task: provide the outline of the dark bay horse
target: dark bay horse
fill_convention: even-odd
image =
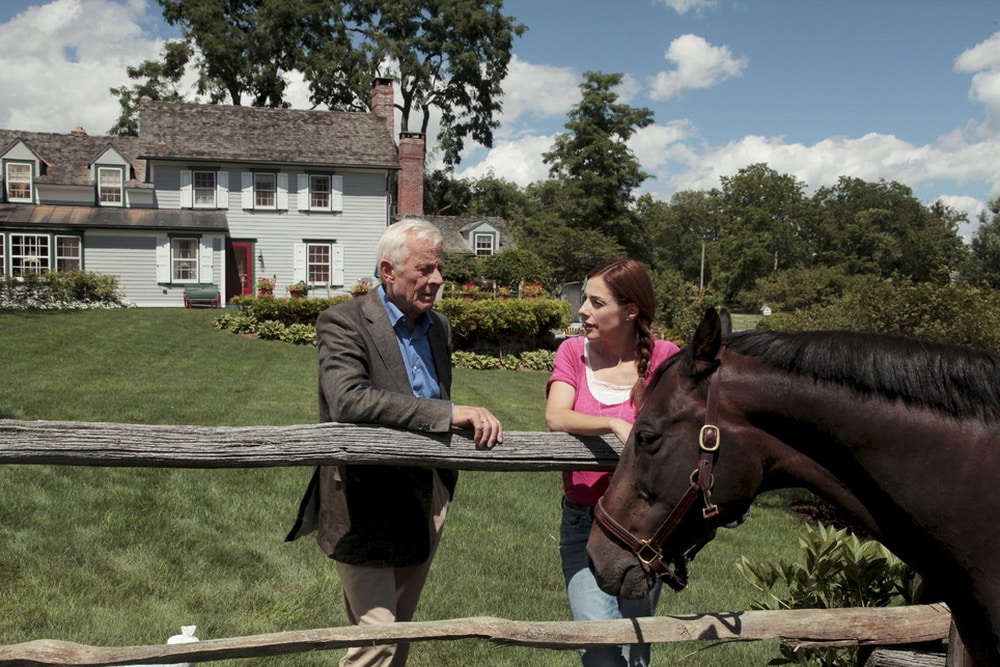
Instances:
[[[598,507],[588,549],[599,585],[608,593],[639,598],[659,576],[677,589],[684,585],[686,554],[710,541],[717,527],[741,520],[757,493],[779,488],[805,487],[845,510],[884,545],[915,569],[949,606],[960,635],[977,666],[1000,667],[1000,375],[1000,359],[971,349],[890,336],[839,331],[796,333],[749,331],[722,336],[719,315],[709,310],[688,347],[657,370],[609,488]]]

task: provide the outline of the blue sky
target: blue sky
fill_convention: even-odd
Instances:
[[[622,101],[653,110],[656,124],[639,132],[630,144],[646,170],[654,176],[642,189],[666,201],[677,190],[711,188],[749,164],[765,162],[780,173],[794,174],[811,192],[844,176],[902,182],[924,202],[942,201],[974,217],[990,197],[1000,195],[1000,4],[993,0],[899,0],[823,2],[816,0],[505,0],[504,9],[530,28],[515,44],[501,125],[493,150],[471,147],[457,173],[474,178],[489,173],[524,185],[547,175],[541,158],[579,96],[578,87],[586,70],[623,73]],[[173,36],[152,0],[0,0],[0,128],[66,132],[80,125],[93,135],[107,132],[119,109],[107,89],[126,82],[125,67],[157,55],[164,38]],[[290,97],[295,107],[308,107],[306,87],[293,80]]]

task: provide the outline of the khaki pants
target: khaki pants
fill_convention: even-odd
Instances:
[[[353,625],[378,624],[412,620],[437,547],[440,541],[448,506],[448,492],[435,471],[432,506],[433,520],[429,526],[431,532],[430,555],[425,562],[415,566],[394,568],[386,567],[370,567],[336,563],[342,586],[348,618]],[[400,643],[349,648],[340,662],[340,667],[403,667],[407,662],[409,643]]]

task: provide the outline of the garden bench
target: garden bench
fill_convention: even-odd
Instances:
[[[201,307],[218,308],[221,306],[221,294],[218,286],[210,283],[197,283],[185,286],[183,299],[185,308]]]

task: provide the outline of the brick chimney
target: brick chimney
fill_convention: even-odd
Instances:
[[[394,125],[394,95],[393,80],[388,78],[376,78],[373,82],[373,86],[371,96],[371,108],[373,113],[385,122],[388,132],[390,138],[395,138]]]
[[[402,215],[423,216],[423,188],[425,145],[424,135],[420,133],[401,133],[398,150],[400,165],[397,190],[397,214]]]

